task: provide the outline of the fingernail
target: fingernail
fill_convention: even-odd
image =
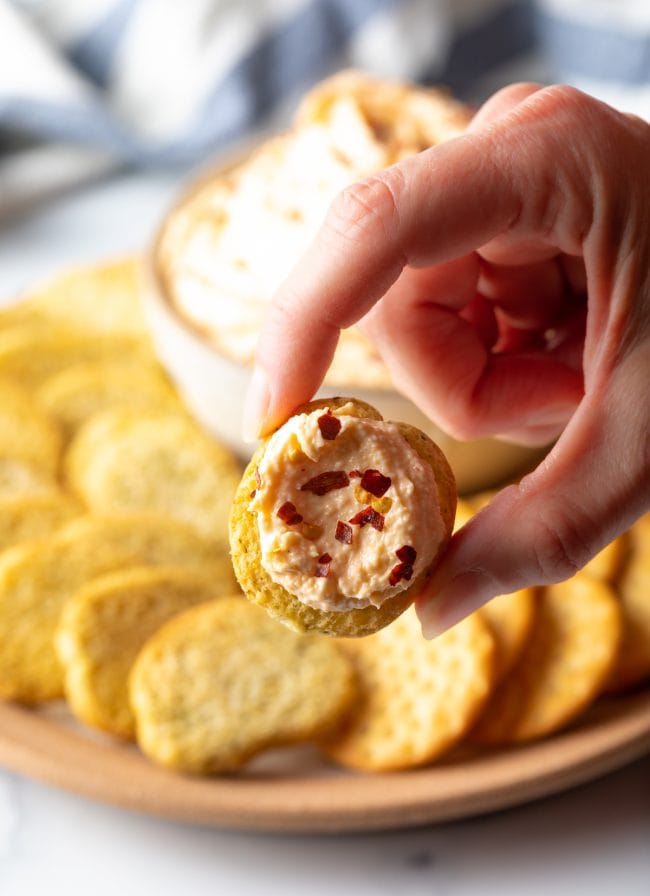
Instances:
[[[484,570],[472,570],[460,574],[452,578],[447,584],[427,598],[426,602],[416,604],[417,614],[421,625],[423,637],[428,640],[435,638],[470,614],[496,595],[498,591],[492,578]]]
[[[263,369],[256,365],[252,374],[244,404],[242,423],[242,437],[245,442],[250,443],[256,441],[262,433],[270,402],[270,393],[267,375]]]

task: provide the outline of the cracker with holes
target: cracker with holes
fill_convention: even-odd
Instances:
[[[226,548],[228,539],[228,516],[233,496],[240,477],[240,468],[227,449],[211,438],[184,414],[153,410],[146,412],[120,408],[115,408],[90,419],[79,431],[66,456],[65,467],[68,481],[91,509],[100,512],[154,510],[176,518],[192,526],[204,537]]]
[[[48,536],[65,524],[82,513],[80,506],[69,496],[55,490],[39,494],[16,496],[6,498],[0,497],[0,552],[19,543],[41,539]]]
[[[219,555],[192,530],[178,522],[155,514],[128,514],[110,517],[82,517],[69,523],[49,538],[12,547],[0,554],[0,696],[30,704],[57,698],[63,695],[62,669],[54,648],[53,638],[65,604],[79,588],[95,577],[131,565],[182,565],[203,567]]]
[[[480,613],[489,626],[495,641],[495,681],[499,681],[506,676],[515,664],[523,651],[533,628],[536,608],[536,600],[535,589],[525,588],[512,593],[495,597],[481,608]],[[457,509],[454,530],[456,531],[467,523],[475,515],[475,511],[487,503],[488,498],[477,503],[459,499]]]
[[[144,411],[151,410],[179,410],[180,402],[169,383],[155,364],[142,361],[138,363],[107,361],[97,361],[72,366],[47,379],[36,393],[35,397],[39,405],[57,422],[69,440],[87,419],[106,410],[118,407]]]
[[[61,433],[55,422],[18,386],[10,382],[0,381],[0,457],[21,462],[41,468],[47,473],[55,475],[59,462],[62,442]]]
[[[65,605],[56,636],[57,653],[64,669],[65,693],[70,707],[75,716],[88,724],[125,739],[134,738],[134,722],[128,698],[128,674],[140,650],[149,637],[172,617],[198,604],[237,592],[229,558],[224,557],[219,564],[211,566],[209,572],[179,567],[135,567],[96,578],[77,591]]]
[[[166,624],[147,642],[136,662],[130,677],[130,694],[140,748],[154,761],[177,770],[198,773],[229,771],[239,768],[252,756],[270,747],[320,739],[341,723],[356,697],[356,678],[351,664],[332,640],[291,631],[243,599],[225,597],[187,611]]]
[[[615,587],[621,604],[623,623],[621,647],[614,667],[607,683],[607,690],[611,692],[620,692],[637,685],[650,677],[650,513],[633,526],[627,534],[630,544],[629,558]]]
[[[0,330],[0,376],[17,382],[30,391],[38,389],[48,378],[70,366],[91,361],[108,361],[117,357],[131,359],[134,364],[143,361],[151,364],[152,352],[148,345],[130,335],[95,333],[89,333],[71,329],[50,329],[22,325]]]
[[[503,745],[526,741],[549,735],[565,726],[584,710],[601,692],[614,665],[620,640],[621,614],[615,595],[608,585],[580,574],[567,581],[541,590],[533,634],[522,656],[510,674],[499,685],[472,734],[474,740],[486,745]]]
[[[375,409],[360,401],[338,398],[314,401],[302,407],[259,448],[245,472],[236,495],[231,516],[231,550],[237,579],[248,598],[296,630],[315,630],[329,635],[360,636],[371,634],[394,620],[410,605],[445,548],[451,534],[456,502],[456,488],[451,470],[441,451],[429,438],[413,427],[384,421]]]
[[[491,692],[493,676],[494,642],[488,627],[478,614],[472,615],[432,641],[423,640],[414,608],[410,608],[391,626],[365,639],[354,639],[338,642],[354,664],[360,683],[360,699],[348,723],[337,735],[323,745],[330,758],[345,766],[361,770],[383,771],[424,765],[439,757],[462,739],[483,708]]]
[[[96,264],[70,268],[36,285],[20,302],[0,315],[0,326],[27,325],[34,329],[48,330],[59,327],[86,331],[90,333],[121,334],[148,340],[148,330],[141,305],[143,290],[142,260],[133,255]]]

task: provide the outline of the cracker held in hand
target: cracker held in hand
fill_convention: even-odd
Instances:
[[[116,408],[92,418],[82,427],[71,445],[66,458],[66,473],[69,483],[92,509],[101,512],[154,510],[176,518],[192,526],[204,537],[226,548],[227,544],[227,521],[232,499],[240,474],[238,465],[228,450],[212,439],[183,413],[151,411],[147,412]]]
[[[508,677],[499,685],[472,735],[475,741],[488,745],[504,745],[530,740],[548,735],[565,726],[584,710],[601,692],[615,661],[620,639],[621,625],[620,610],[615,595],[606,584],[579,574],[568,581],[544,588],[540,595],[533,634],[523,655]]]
[[[79,588],[93,578],[129,565],[164,564],[199,566],[210,562],[214,552],[194,532],[176,521],[154,514],[131,514],[111,517],[84,517],[69,523],[48,539],[16,546],[0,554],[0,697],[33,703],[54,699],[63,695],[62,670],[52,641],[65,604]]]
[[[431,762],[460,741],[478,716],[490,694],[492,684],[494,645],[489,629],[478,614],[472,615],[432,641],[424,640],[414,609],[410,608],[391,626],[367,638],[338,642],[355,665],[360,685],[361,695],[354,712],[339,735],[325,744],[325,751],[339,764],[362,770],[379,771],[408,768]]]
[[[130,680],[131,703],[136,719],[138,742],[145,753],[156,762],[178,770],[203,773],[236,770],[251,757],[269,747],[317,739],[326,735],[349,709],[357,691],[353,667],[331,640],[292,632],[243,599],[225,597],[185,612],[165,625],[146,644],[135,663]]]
[[[376,410],[365,403],[345,398],[318,400],[305,405],[260,446],[246,470],[235,497],[230,526],[232,555],[236,576],[247,597],[292,628],[340,636],[365,636],[395,620],[412,602],[447,545],[452,530],[456,501],[456,490],[452,472],[440,449],[424,434],[408,425],[386,422]]]
[[[135,567],[96,578],[76,592],[65,606],[56,636],[57,652],[64,668],[66,697],[72,711],[80,720],[120,737],[130,739],[134,738],[134,722],[128,699],[128,675],[137,655],[148,638],[172,617],[200,603],[235,592],[236,586],[229,559],[225,557],[206,572],[179,567]]]

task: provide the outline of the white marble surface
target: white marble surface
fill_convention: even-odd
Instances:
[[[582,896],[650,896],[650,760],[649,756],[623,770],[565,794],[518,809],[463,822],[384,834],[327,837],[294,837],[236,833],[152,819],[90,802],[0,770],[0,896],[78,896],[132,896],[209,896],[258,896],[323,896],[327,894],[430,896]],[[124,176],[66,198],[0,228],[0,296],[14,294],[62,264],[143,247],[176,187],[171,176]]]

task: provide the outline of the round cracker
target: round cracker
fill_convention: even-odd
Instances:
[[[298,634],[275,622],[266,614],[242,599],[225,597],[187,611],[162,627],[145,645],[132,670],[130,684],[131,703],[136,717],[138,743],[146,754],[155,761],[169,767],[197,773],[237,769],[252,756],[269,747],[319,739],[331,730],[348,710],[356,694],[354,670],[333,641],[315,636]]]
[[[8,459],[22,461],[43,469],[49,473],[54,474],[58,467],[62,443],[61,432],[55,423],[30,397],[22,388],[9,382],[0,382],[0,456]]]
[[[45,381],[35,396],[38,403],[59,425],[67,438],[71,438],[85,421],[97,414],[116,407],[132,410],[177,411],[182,408],[179,399],[156,365],[143,362],[139,364],[98,361],[77,365],[64,370]]]
[[[0,497],[5,498],[45,494],[59,491],[59,485],[54,475],[43,468],[30,463],[12,458],[0,458]]]
[[[621,576],[615,585],[615,589],[621,604],[623,626],[621,645],[616,662],[607,683],[606,691],[618,693],[635,686],[650,677],[650,515],[645,516],[634,525],[628,534],[630,545],[628,560]]]
[[[65,605],[55,638],[58,656],[64,668],[65,694],[72,712],[83,722],[125,739],[134,739],[135,725],[128,698],[128,678],[130,670],[140,650],[151,635],[172,617],[200,603],[236,592],[236,584],[229,559],[224,557],[219,565],[211,567],[209,572],[179,567],[136,567],[96,578],[77,591]]]
[[[54,649],[53,637],[66,601],[90,579],[130,565],[165,564],[200,566],[211,562],[215,556],[214,550],[194,532],[176,521],[154,514],[130,514],[111,517],[83,517],[69,523],[48,539],[12,547],[0,555],[0,696],[28,703],[34,703],[59,698],[63,693],[62,670]]]
[[[474,740],[487,745],[511,744],[546,736],[565,726],[587,707],[601,691],[614,664],[620,639],[621,623],[620,610],[615,596],[609,585],[579,574],[568,581],[541,589],[534,632],[523,655],[511,673],[499,686],[472,734]]]
[[[21,543],[47,537],[60,527],[81,514],[81,508],[71,497],[60,492],[53,491],[46,493],[5,498],[0,498],[0,551]]]
[[[409,588],[385,601],[379,608],[373,606],[342,611],[324,611],[306,605],[272,579],[262,565],[261,550],[256,515],[249,508],[250,496],[256,487],[256,471],[265,450],[268,438],[257,450],[244,473],[234,499],[230,520],[230,541],[233,564],[238,581],[248,599],[265,609],[268,613],[296,631],[317,631],[324,634],[343,637],[359,637],[371,634],[392,622],[413,602],[438,558],[443,552],[451,535],[456,505],[456,490],[453,474],[442,452],[428,437],[413,427],[399,423],[400,431],[407,442],[433,469],[438,490],[440,511],[447,534],[429,568],[415,578]],[[383,420],[377,410],[362,401],[338,397],[312,401],[296,409],[295,414],[309,413],[317,409],[335,409],[351,403],[355,417]]]
[[[495,597],[481,608],[480,613],[489,626],[495,641],[495,683],[501,681],[514,666],[523,652],[533,627],[536,607],[535,589],[527,588],[512,593]],[[486,492],[472,499],[459,499],[457,508],[454,532],[466,525],[479,509],[486,505],[494,493]]]
[[[225,548],[227,544],[227,522],[232,500],[240,475],[236,461],[226,449],[207,435],[183,414],[151,411],[147,412],[116,408],[91,419],[81,429],[69,448],[65,462],[67,480],[90,507],[99,512],[153,510],[170,515],[192,526],[203,536]]]
[[[628,551],[628,546],[626,534],[615,539],[597,554],[582,568],[581,572],[592,577],[608,583],[614,582],[620,573]]]
[[[35,287],[24,300],[12,309],[14,320],[45,328],[55,326],[84,330],[97,333],[118,333],[140,338],[148,338],[148,330],[142,309],[143,281],[142,260],[136,256],[129,256],[102,263],[71,268],[62,272]]]
[[[140,341],[128,335],[114,334],[87,333],[69,329],[36,328],[25,325],[0,331],[0,376],[19,383],[30,392],[39,388],[45,380],[66,368],[76,364],[99,360],[109,361],[118,358],[132,359],[134,363],[142,359],[150,363],[152,358],[151,349]]]
[[[338,763],[351,768],[373,771],[395,770],[424,765],[439,757],[462,739],[481,711],[491,692],[493,672],[494,643],[488,627],[477,613],[472,615],[432,641],[423,639],[415,610],[411,608],[389,627],[365,639],[339,642],[355,666],[361,693],[358,703],[345,728],[334,738],[323,745],[326,753]]]

